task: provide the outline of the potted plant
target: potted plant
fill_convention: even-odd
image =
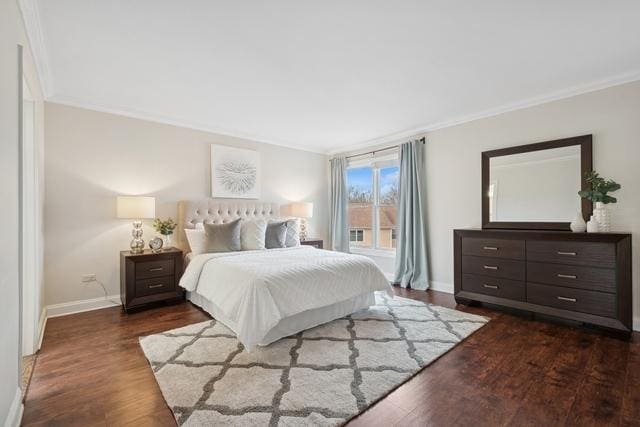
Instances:
[[[594,218],[598,224],[598,231],[606,232],[610,231],[610,214],[605,205],[611,203],[616,203],[618,199],[608,194],[620,189],[621,185],[610,179],[601,178],[596,171],[587,172],[586,179],[587,183],[591,186],[590,190],[578,191],[579,196],[595,203]]]
[[[159,218],[156,218],[153,224],[155,230],[163,236],[163,247],[168,250],[171,246],[171,237],[177,225],[174,221],[170,218],[164,221]]]

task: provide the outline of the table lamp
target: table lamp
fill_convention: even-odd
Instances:
[[[130,244],[131,252],[136,254],[143,253],[144,249],[144,241],[142,238],[143,233],[142,226],[142,219],[150,219],[155,218],[155,198],[143,196],[117,196],[117,218],[124,219],[133,219],[133,227],[132,234],[133,238]]]
[[[285,205],[285,210],[290,216],[295,217],[300,219],[300,226],[299,235],[301,240],[306,240],[308,237],[308,229],[306,219],[308,218],[312,218],[313,214],[313,203],[309,202],[295,202]]]

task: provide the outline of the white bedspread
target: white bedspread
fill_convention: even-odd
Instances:
[[[194,291],[218,306],[229,320],[233,322],[239,339],[249,350],[259,343],[272,328],[282,319],[308,310],[326,306],[375,291],[387,290],[393,296],[389,282],[374,262],[367,257],[317,249],[307,246],[265,250],[201,254],[193,257],[180,281],[180,286],[189,291]]]

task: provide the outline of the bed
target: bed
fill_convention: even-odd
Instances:
[[[298,246],[290,248],[193,255],[187,255],[188,264],[179,285],[187,290],[187,298],[233,331],[248,351],[259,345],[267,345],[279,339],[364,309],[375,303],[374,291],[392,292],[388,280],[371,259],[362,256],[317,249],[309,246]],[[239,218],[270,220],[279,217],[279,210],[276,204],[253,202],[225,202],[210,199],[202,201],[183,201],[179,203],[178,218],[178,244],[187,254],[188,248],[183,228],[195,228],[197,223],[224,223]]]

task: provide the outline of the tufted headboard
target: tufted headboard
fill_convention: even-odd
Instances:
[[[279,218],[279,205],[275,203],[267,203],[258,201],[240,200],[234,201],[210,199],[202,199],[204,200],[184,201],[178,202],[177,231],[177,241],[175,245],[187,253],[189,249],[184,230],[186,228],[195,228],[196,223],[203,222],[209,224],[225,223],[239,218],[262,219],[275,219]]]

